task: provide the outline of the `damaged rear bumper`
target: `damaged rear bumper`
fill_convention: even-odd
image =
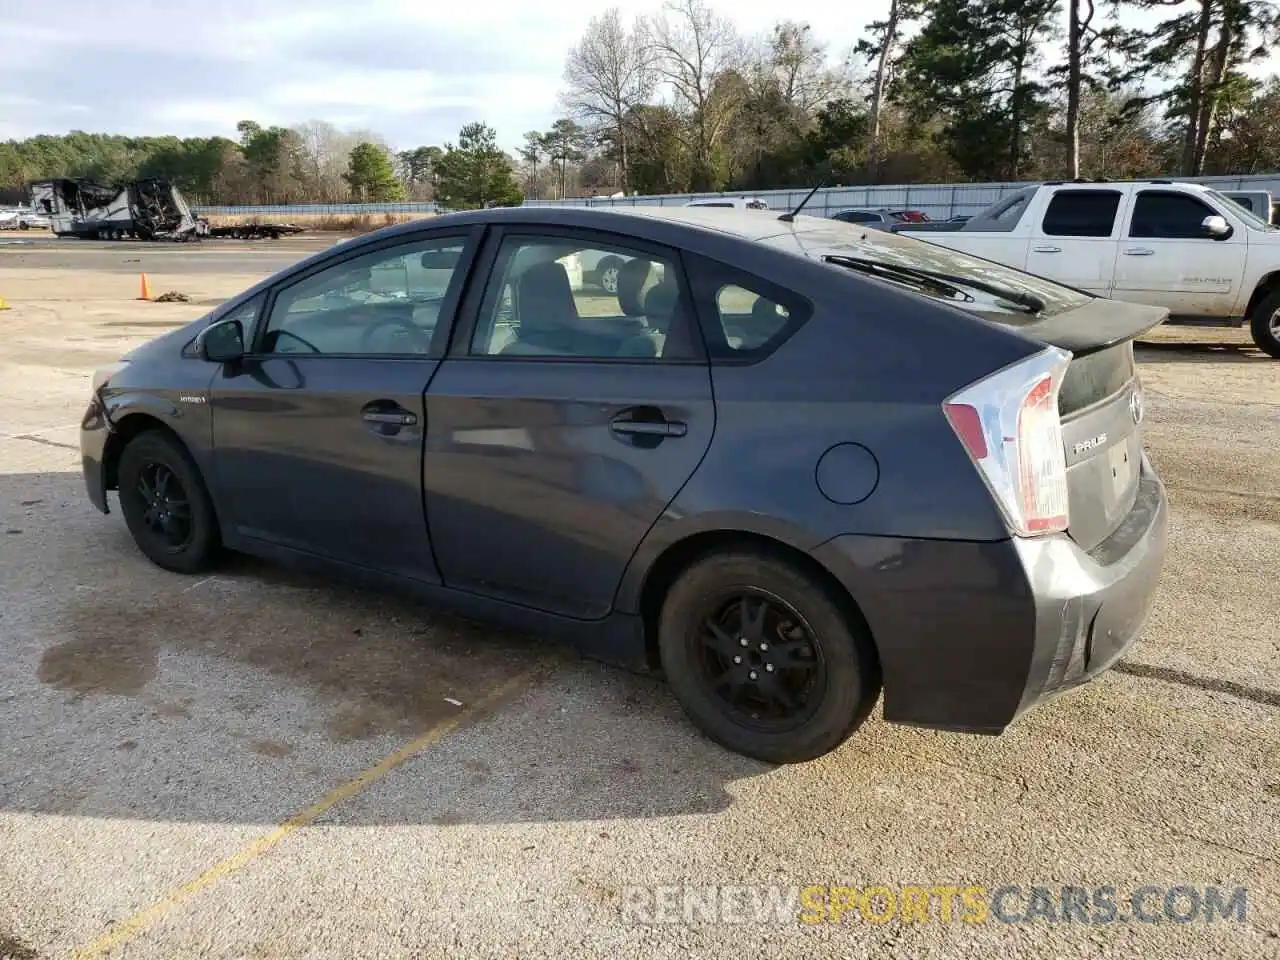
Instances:
[[[1154,598],[1166,553],[1168,510],[1165,489],[1144,456],[1135,505],[1117,530],[1098,547],[1086,552],[1067,536],[980,542],[846,536],[834,538],[813,552],[846,586],[866,618],[880,658],[884,685],[884,713],[886,721],[956,731],[998,734],[1023,712],[1100,674],[1120,659],[1142,632]]]

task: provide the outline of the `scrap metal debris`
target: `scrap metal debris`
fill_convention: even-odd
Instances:
[[[178,291],[168,291],[155,298],[153,302],[190,302],[191,298],[187,295]]]
[[[102,240],[121,240],[125,239],[191,241],[203,238],[276,239],[284,235],[302,233],[304,228],[291,224],[269,223],[242,224],[226,227],[211,227],[207,219],[196,217],[178,188],[168,181],[154,178],[133,181],[120,186],[109,186],[84,179],[59,178],[31,183],[28,188],[33,212],[48,218],[55,236]]]

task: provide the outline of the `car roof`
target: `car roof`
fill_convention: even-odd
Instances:
[[[787,232],[791,226],[776,219],[783,211],[688,206],[566,207],[520,206],[458,212],[429,219],[420,219],[389,226],[348,242],[354,246],[401,234],[410,234],[443,226],[498,225],[515,223],[627,232],[639,220],[734,237],[751,241]]]

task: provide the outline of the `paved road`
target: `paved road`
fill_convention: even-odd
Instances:
[[[1170,563],[1149,633],[1116,672],[1029,715],[998,739],[890,728],[877,716],[842,750],[813,764],[775,769],[725,753],[694,733],[661,683],[578,660],[537,640],[501,635],[386,598],[240,559],[210,578],[184,578],[151,568],[131,545],[118,511],[104,518],[85,503],[75,445],[89,368],[193,308],[161,305],[143,322],[129,300],[91,305],[39,298],[28,284],[3,318],[0,371],[0,956],[247,957],[621,956],[1074,957],[1276,957],[1280,943],[1280,595],[1274,588],[1280,547],[1280,365],[1260,358],[1238,331],[1166,332],[1141,354],[1149,398],[1149,450],[1168,482],[1173,505]],[[1032,885],[1115,885],[1120,900],[1138,886],[1247,887],[1247,922],[973,923],[953,921],[872,923],[856,907],[837,923],[800,923],[793,907],[773,922],[710,922],[702,912],[660,924],[656,886],[746,886],[756,893],[883,884],[1021,886],[1004,912],[1026,913]],[[217,287],[217,276],[192,273],[188,282]],[[25,269],[7,272],[0,253],[0,289]],[[155,255],[221,258],[204,250]]]
[[[314,236],[255,241],[225,240],[207,240],[196,243],[168,243],[133,241],[97,241],[45,238],[31,239],[0,234],[0,269],[13,268],[130,273],[147,272],[198,275],[236,274],[260,272],[269,274],[319,250],[332,246],[339,239],[338,235]]]

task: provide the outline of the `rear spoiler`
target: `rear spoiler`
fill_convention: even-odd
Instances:
[[[1078,356],[1091,354],[1139,337],[1163,323],[1169,316],[1169,309],[1102,298],[1095,298],[1088,303],[1077,309],[1019,325],[1013,329],[1022,334],[1069,351]]]

